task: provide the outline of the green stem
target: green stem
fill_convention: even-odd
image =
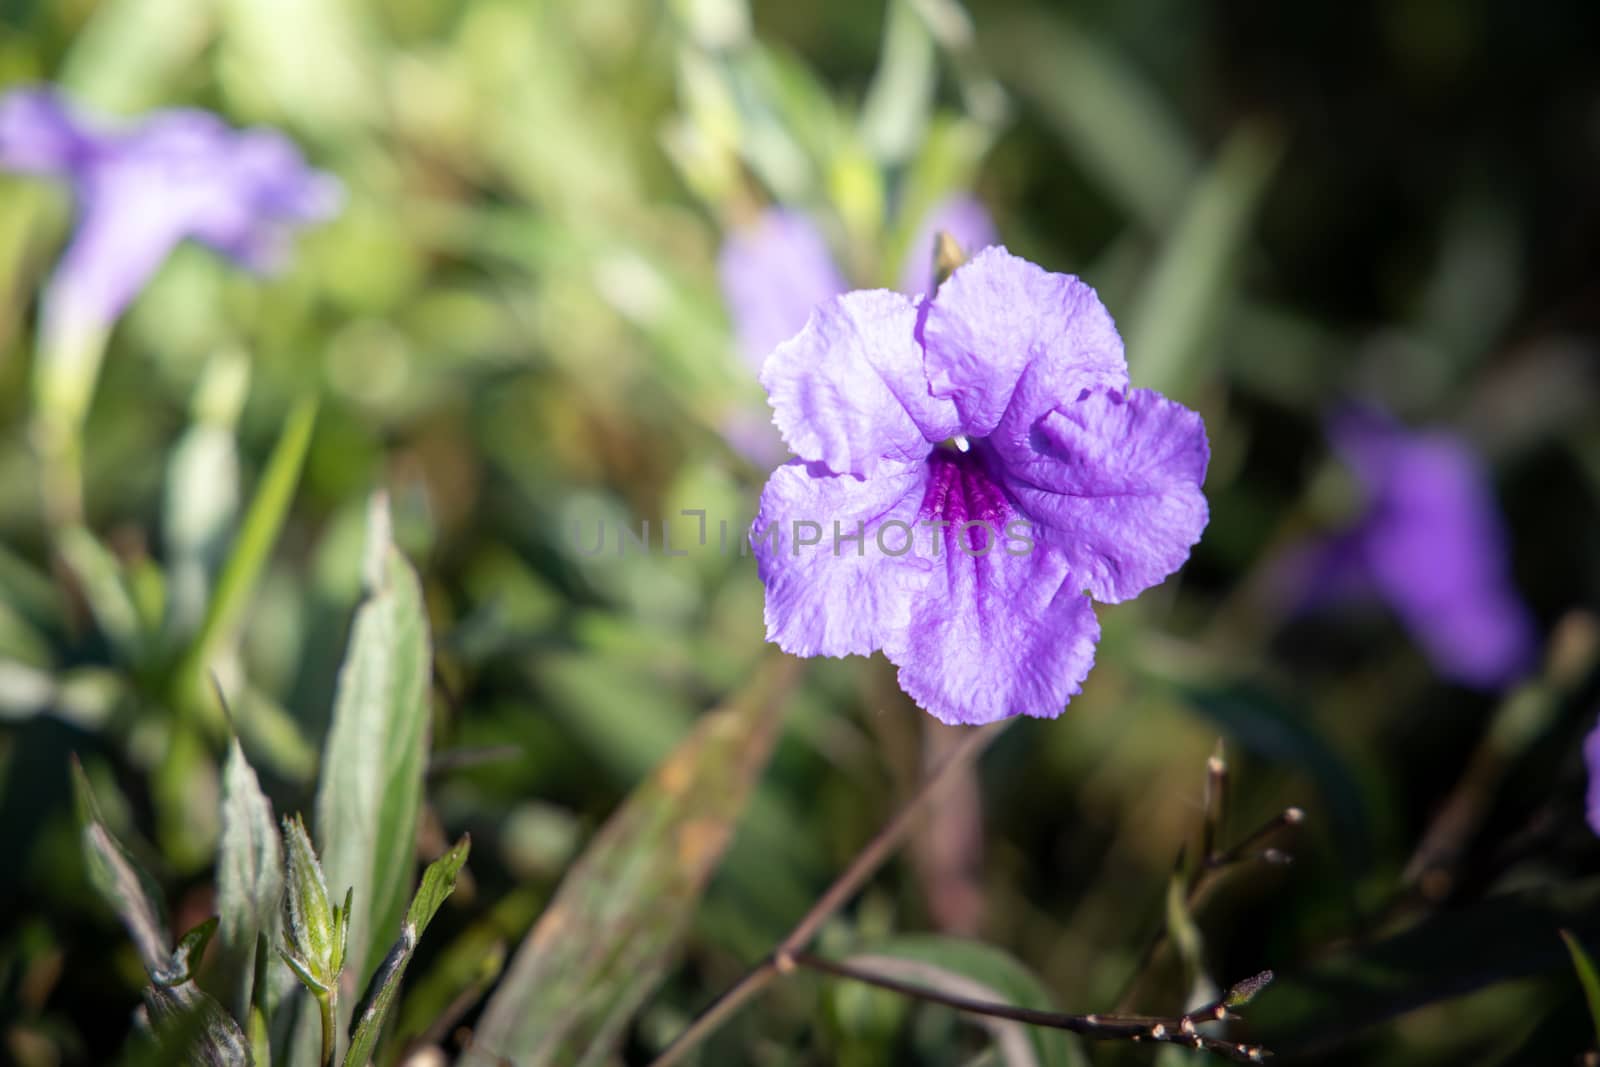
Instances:
[[[331,988],[326,995],[317,997],[321,1019],[321,1050],[320,1063],[325,1067],[332,1067],[336,1048],[337,1026],[337,991]]]

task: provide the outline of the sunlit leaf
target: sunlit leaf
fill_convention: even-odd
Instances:
[[[505,1057],[524,1067],[552,1064],[595,1064],[607,1061],[625,1023],[660,981],[706,883],[721,856],[778,735],[781,709],[798,666],[786,657],[772,661],[726,706],[708,714],[610,819],[567,874],[559,890],[515,956],[504,980],[487,1005],[464,1063],[496,1067]]]
[[[1254,126],[1244,126],[1228,139],[1216,160],[1188,194],[1181,213],[1143,287],[1126,326],[1127,353],[1133,382],[1186,400],[1213,369],[1198,358],[1213,348],[1213,332],[1230,297],[1237,259],[1249,235],[1255,209],[1282,149],[1277,136]]]
[[[328,885],[336,891],[353,886],[355,899],[349,930],[349,955],[358,983],[365,981],[385,956],[387,931],[398,930],[410,896],[415,863],[415,839],[429,735],[428,683],[432,658],[418,577],[392,543],[386,503],[380,495],[371,502],[364,573],[365,598],[356,614],[339,679],[317,798],[317,828]]]
[[[90,878],[96,889],[117,914],[129,932],[146,968],[154,972],[168,965],[170,937],[163,919],[160,890],[153,878],[138,864],[106,826],[82,766],[73,758],[72,777],[82,835],[84,854]]]
[[[1560,935],[1566,945],[1580,984],[1584,992],[1587,1006],[1596,1031],[1597,1041],[1600,1041],[1600,976],[1591,957],[1574,935],[1570,931],[1561,930]]]
[[[286,518],[311,440],[317,412],[317,401],[310,397],[301,400],[288,414],[280,437],[268,462],[218,578],[201,626],[174,678],[178,700],[181,706],[209,709],[220,724],[220,715],[205,690],[212,658],[231,637],[259,581]]]
[[[355,1011],[350,1046],[344,1061],[346,1067],[366,1067],[374,1052],[391,1008],[397,999],[405,971],[423,933],[442,903],[454,889],[457,877],[468,856],[471,840],[464,838],[427,868],[402,926],[400,936],[374,974],[367,990]]]
[[[233,970],[234,1008],[237,1017],[245,1019],[252,996],[255,952],[259,934],[275,932],[283,887],[283,856],[281,843],[270,805],[237,739],[231,740],[223,775],[222,825],[216,879],[222,953]]]

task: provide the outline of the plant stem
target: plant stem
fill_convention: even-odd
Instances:
[[[977,757],[1013,720],[1006,720],[971,731],[887,824],[881,828],[768,957],[753,968],[714,1001],[651,1063],[650,1067],[671,1067],[719,1028],[730,1017],[781,974],[789,973],[797,966],[797,954],[803,952],[820,929],[902,845],[932,801],[956,777],[953,772]]]
[[[1197,1032],[1197,1026],[1231,1017],[1227,1007],[1239,990],[1248,988],[1251,996],[1271,979],[1270,971],[1231,988],[1228,995],[1197,1010],[1174,1017],[1110,1014],[1078,1015],[1037,1010],[964,997],[912,984],[846,963],[802,952],[794,954],[793,963],[819,972],[864,983],[963,1012],[1073,1032],[1093,1040],[1126,1040],[1176,1044],[1211,1052],[1241,1063],[1263,1063],[1269,1053],[1259,1046],[1240,1044]]]
[[[336,1049],[337,1025],[337,989],[330,988],[326,995],[317,997],[321,1019],[321,1054],[320,1061],[323,1067],[332,1067]]]

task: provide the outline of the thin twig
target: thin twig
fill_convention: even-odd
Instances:
[[[1168,1043],[1204,1050],[1240,1063],[1260,1064],[1270,1055],[1263,1047],[1232,1042],[1198,1032],[1199,1025],[1234,1017],[1228,1008],[1246,1002],[1273,979],[1269,971],[1235,985],[1220,999],[1197,1010],[1176,1016],[1155,1016],[1112,1014],[1080,1015],[1037,1010],[963,997],[902,981],[846,963],[800,951],[792,957],[797,965],[842,978],[858,981],[963,1012],[1076,1033],[1092,1040],[1123,1040]]]
[[[1184,890],[1184,908],[1191,912],[1221,871],[1244,862],[1258,859],[1269,864],[1282,865],[1291,861],[1290,855],[1277,849],[1254,850],[1278,832],[1301,823],[1305,817],[1303,809],[1291,806],[1254,829],[1231,847],[1220,850],[1215,843],[1222,833],[1228,768],[1220,740],[1214,754],[1208,759],[1202,828],[1202,851],[1190,870]],[[1169,939],[1170,932],[1165,921],[1146,943],[1117,1002],[1119,1007],[1126,1007],[1138,988],[1141,980]],[[1180,852],[1179,872],[1186,869]]]
[[[1013,720],[1007,720],[971,731],[896,814],[873,838],[771,953],[718,998],[651,1063],[650,1067],[669,1067],[679,1061],[778,976],[794,970],[797,954],[803,951],[826,922],[855,895],[904,842],[932,801],[955,776],[952,772],[976,758]]]

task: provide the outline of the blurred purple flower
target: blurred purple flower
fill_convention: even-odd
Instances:
[[[1360,481],[1367,502],[1357,527],[1311,551],[1311,602],[1354,589],[1370,588],[1393,608],[1442,676],[1473,687],[1494,688],[1512,681],[1529,666],[1535,647],[1535,626],[1510,580],[1506,534],[1481,462],[1463,440],[1442,432],[1412,433],[1374,410],[1350,409],[1335,416],[1329,429],[1335,448]]]
[[[955,272],[933,298],[920,302],[886,290],[850,292],[819,305],[800,333],[775,349],[761,372],[779,428],[797,459],[773,472],[751,535],[765,588],[768,637],[792,654],[841,656],[882,650],[898,666],[901,687],[922,707],[946,723],[984,723],[1019,714],[1056,717],[1090,671],[1100,630],[1088,597],[1118,603],[1161,581],[1184,562],[1208,519],[1202,484],[1209,455],[1203,424],[1197,414],[1148,390],[1130,390],[1120,337],[1095,293],[1077,278],[1046,271],[997,247],[985,250]],[[807,523],[830,535],[813,544]]]
[[[758,369],[769,353],[803,329],[812,310],[823,302],[850,290],[844,276],[833,260],[822,233],[806,215],[782,208],[766,211],[753,223],[730,234],[719,255],[719,274],[724,297],[731,314],[740,351],[750,365]],[[983,204],[968,196],[956,196],[944,201],[928,214],[907,256],[902,275],[902,292],[920,295],[932,287],[932,241],[939,230],[947,231],[970,254],[996,243],[995,228]]]
[[[1587,736],[1584,743],[1584,757],[1589,777],[1586,802],[1586,811],[1588,824],[1596,834],[1600,836],[1600,725],[1597,725]]]
[[[46,337],[65,331],[76,335],[109,327],[181,240],[194,239],[252,270],[269,271],[283,264],[294,227],[332,217],[339,207],[342,192],[336,180],[307,166],[297,148],[279,132],[261,129],[235,131],[211,113],[189,109],[159,111],[130,126],[109,126],[78,112],[54,89],[33,86],[0,97],[0,169],[61,177],[70,183],[77,201],[78,222],[49,289]]]
[[[805,215],[784,209],[763,212],[756,222],[731,234],[721,249],[718,267],[724,298],[731,313],[740,350],[752,365],[758,367],[770,351],[799,332],[814,307],[848,289],[834,262],[821,233]]]
[[[949,234],[969,256],[998,243],[998,235],[992,218],[982,203],[970,196],[958,195],[946,199],[929,212],[904,255],[899,290],[908,294],[925,294],[932,290],[934,282],[933,260],[936,236],[942,231]]]

